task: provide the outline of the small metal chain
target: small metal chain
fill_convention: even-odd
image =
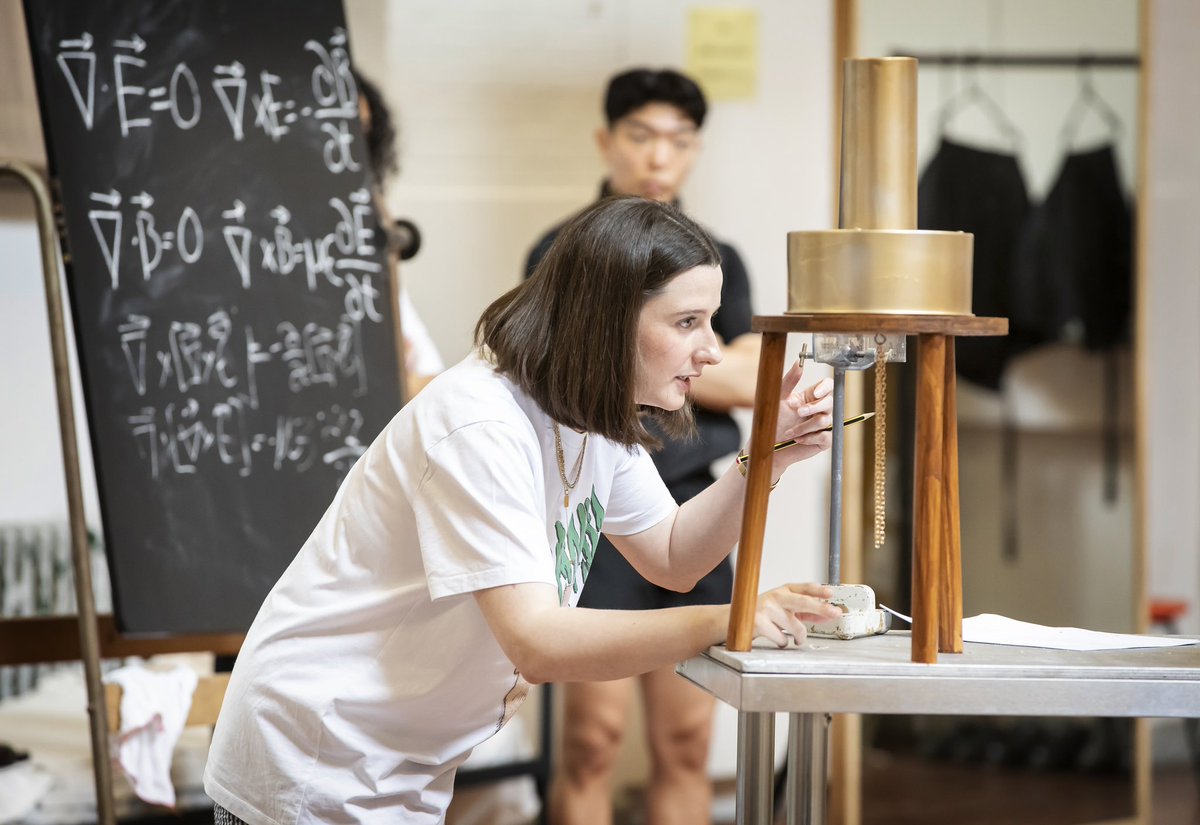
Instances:
[[[876,336],[876,349],[874,395],[875,400],[874,433],[874,448],[875,452],[874,469],[874,547],[878,549],[884,545],[886,534],[886,423],[887,419],[886,402],[887,379],[886,375],[887,355],[885,349],[886,339],[882,340]]]
[[[588,441],[588,434],[584,434],[580,450],[576,458],[572,471],[573,478],[568,479],[565,466],[565,459],[559,426],[556,422],[552,422],[555,441],[557,466],[563,487],[563,494],[564,508],[569,508],[569,500],[570,494],[578,483],[581,473],[583,460]]]

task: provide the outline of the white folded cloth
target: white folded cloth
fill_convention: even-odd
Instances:
[[[29,760],[25,760],[0,769],[0,823],[15,823],[24,819],[47,793],[53,783],[52,777]]]
[[[175,805],[176,797],[170,774],[173,751],[189,714],[198,678],[194,670],[182,664],[166,671],[150,670],[141,665],[131,665],[106,674],[105,680],[121,686],[120,727],[111,744],[112,758],[119,765],[138,797],[147,802],[171,807]]]

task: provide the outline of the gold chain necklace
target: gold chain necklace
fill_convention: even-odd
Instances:
[[[570,492],[574,489],[578,482],[581,474],[583,461],[588,441],[588,434],[584,434],[581,447],[572,470],[573,478],[568,479],[565,467],[565,460],[559,425],[553,421],[553,430],[555,438],[556,456],[558,470],[563,487],[563,508],[569,507],[569,500]]]

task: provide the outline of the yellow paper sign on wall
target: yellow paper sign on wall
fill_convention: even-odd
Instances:
[[[691,8],[688,19],[686,70],[701,86],[710,100],[751,100],[757,94],[758,62],[758,13],[756,9],[727,7]]]

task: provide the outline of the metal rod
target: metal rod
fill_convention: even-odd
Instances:
[[[834,367],[832,444],[831,449],[831,495],[827,584],[840,584],[840,561],[842,525],[843,474],[844,419],[845,397],[845,367]]]
[[[736,825],[771,825],[773,818],[772,778],[774,771],[774,714],[769,712],[756,712],[738,711],[736,803]]]
[[[1021,68],[1141,68],[1141,57],[1135,54],[1011,53],[1007,54],[975,52],[949,53],[930,53],[900,49],[894,49],[891,56],[904,56],[916,58],[921,65],[974,66]]]
[[[806,777],[807,754],[804,736],[806,720],[811,714],[790,713],[786,754],[785,799],[786,825],[796,825],[803,820],[803,810],[801,806],[808,795],[807,789],[803,787]]]
[[[108,729],[106,707],[100,670],[100,642],[91,574],[91,563],[84,512],[73,401],[57,255],[58,239],[54,224],[50,195],[42,177],[30,165],[14,160],[0,161],[0,174],[10,174],[23,181],[32,193],[36,207],[57,397],[59,428],[67,492],[74,578],[80,639],[88,700],[88,710],[99,825],[115,825],[116,819],[112,788],[112,775],[108,744]]]

